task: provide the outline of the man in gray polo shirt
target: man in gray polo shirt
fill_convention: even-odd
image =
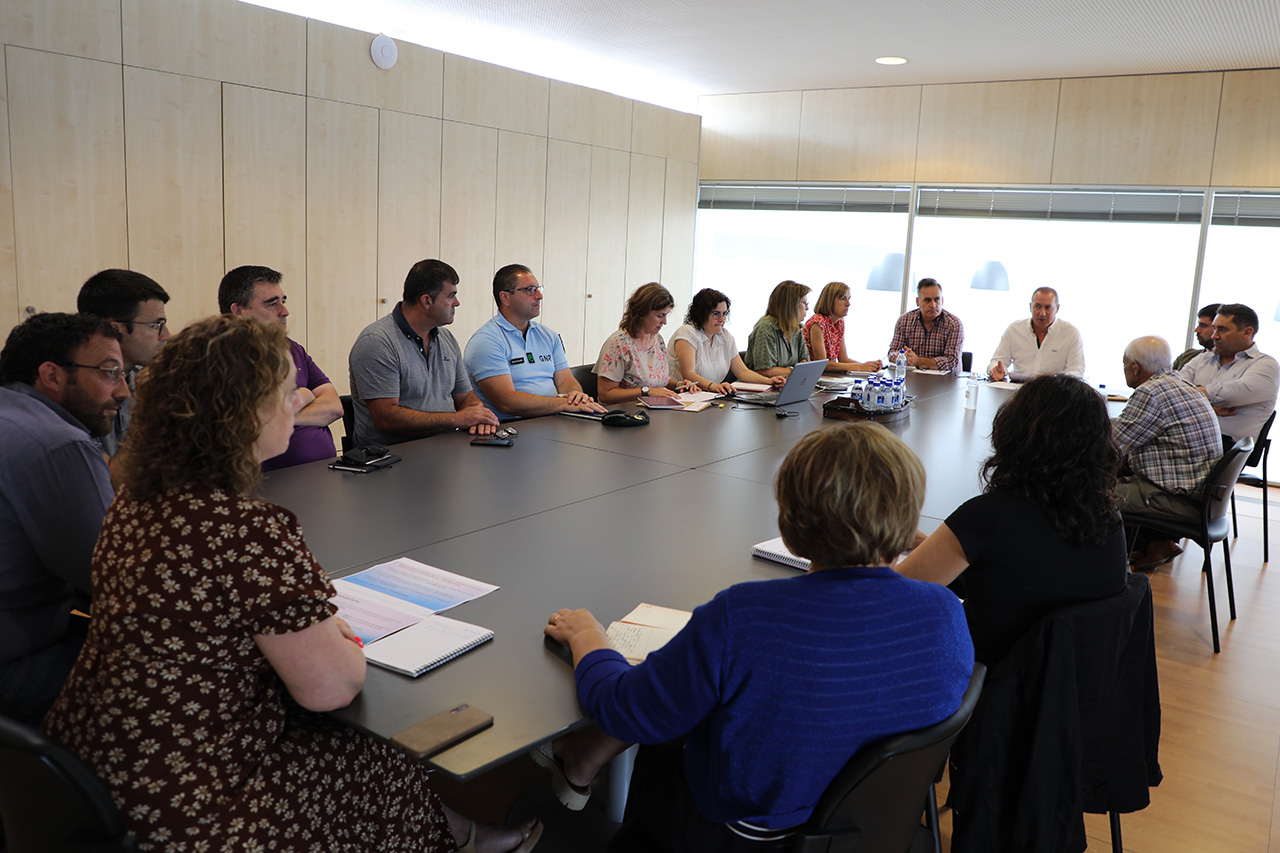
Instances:
[[[388,445],[453,429],[469,429],[472,434],[493,434],[499,419],[474,394],[455,337],[444,327],[453,322],[459,281],[456,271],[443,261],[423,259],[412,267],[405,280],[403,299],[390,314],[369,325],[360,333],[349,355],[350,382],[355,411],[354,443],[358,446],[378,444]]]

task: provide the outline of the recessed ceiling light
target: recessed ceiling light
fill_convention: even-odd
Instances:
[[[874,60],[877,64],[888,65],[899,65],[906,64],[907,60],[901,57],[887,56],[879,57]]]

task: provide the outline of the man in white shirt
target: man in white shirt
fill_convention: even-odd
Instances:
[[[1194,358],[1179,371],[1178,375],[1195,385],[1205,394],[1217,414],[1222,434],[1237,440],[1246,437],[1256,437],[1263,424],[1275,408],[1280,382],[1280,365],[1275,358],[1261,353],[1254,339],[1258,326],[1258,315],[1250,308],[1242,304],[1222,304],[1213,320],[1213,349]]]
[[[1050,287],[1042,287],[1034,291],[1031,303],[1031,317],[1011,324],[1004,333],[986,370],[993,381],[998,381],[1013,373],[1032,375],[1059,373],[1082,377],[1085,367],[1082,341],[1078,330],[1069,323],[1056,319],[1060,305],[1056,290]]]

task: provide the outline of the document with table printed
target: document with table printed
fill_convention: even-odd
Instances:
[[[641,662],[652,652],[663,646],[681,630],[692,616],[691,612],[642,603],[621,620],[610,623],[607,633],[613,647],[633,665]]]

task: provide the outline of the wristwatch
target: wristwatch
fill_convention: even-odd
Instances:
[[[642,386],[641,389],[642,393],[641,396],[646,397],[650,395],[650,386]]]

